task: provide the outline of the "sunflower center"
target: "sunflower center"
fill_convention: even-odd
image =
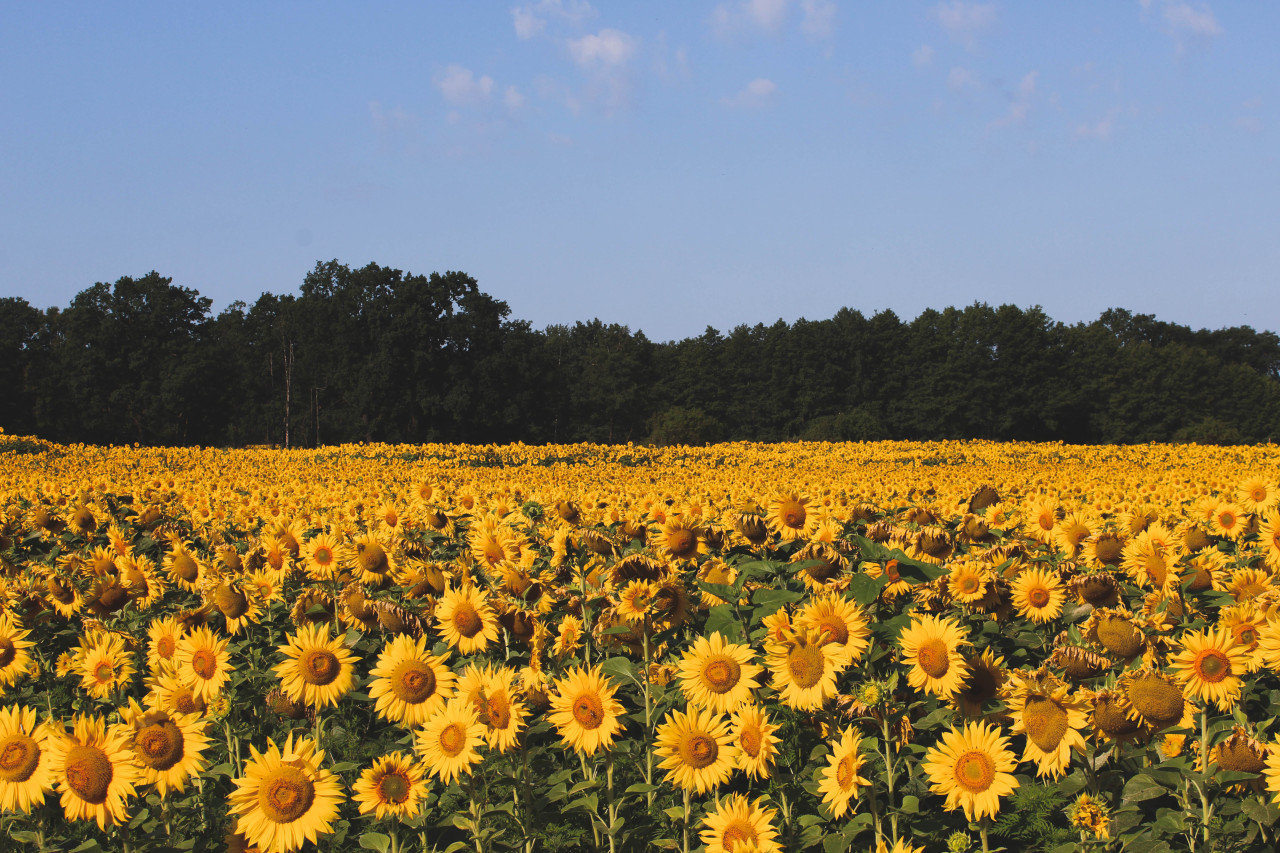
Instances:
[[[1068,714],[1059,704],[1043,696],[1028,698],[1023,709],[1023,720],[1028,738],[1045,753],[1050,753],[1057,749],[1068,728]]]
[[[944,678],[951,666],[949,648],[943,640],[935,638],[927,641],[920,646],[917,653],[918,666],[929,676],[936,679]]]
[[[313,554],[313,558],[317,564],[326,565],[332,561],[333,557],[333,552],[327,547],[321,546],[316,548]]]
[[[1258,636],[1256,626],[1249,623],[1245,623],[1234,628],[1233,633],[1238,644],[1252,649],[1258,643]]]
[[[114,775],[114,768],[107,754],[101,749],[95,746],[76,744],[69,749],[66,757],[64,773],[68,787],[83,800],[92,804],[101,804],[106,800],[109,787]]]
[[[102,661],[95,666],[94,674],[95,679],[100,683],[107,683],[114,679],[114,670],[110,663],[106,661]]]
[[[1179,721],[1183,716],[1185,704],[1183,695],[1177,686],[1154,674],[1146,674],[1135,679],[1128,688],[1128,698],[1131,705],[1147,720],[1162,728]]]
[[[391,804],[399,805],[407,801],[411,787],[409,780],[401,772],[390,772],[383,776],[378,784],[378,793],[380,801]]]
[[[843,620],[832,616],[818,619],[819,630],[826,636],[826,644],[832,644],[845,645],[849,638],[849,632],[847,624]]]
[[[820,646],[810,644],[797,646],[789,653],[787,660],[787,666],[793,682],[801,689],[809,689],[818,684],[824,674],[825,666],[825,658]]]
[[[459,634],[468,638],[473,638],[482,630],[483,622],[476,610],[469,602],[461,602],[455,610],[452,619],[453,625]]]
[[[1229,658],[1219,650],[1211,648],[1199,652],[1192,663],[1192,669],[1201,680],[1212,683],[1218,683],[1231,674],[1231,664]]]
[[[489,726],[497,730],[505,730],[511,722],[510,703],[500,694],[486,696],[483,706],[483,712]]]
[[[996,769],[992,758],[984,752],[975,750],[964,753],[955,764],[954,778],[959,785],[971,793],[982,793],[988,790],[994,781]]]
[[[687,557],[696,552],[697,538],[693,532],[687,529],[679,529],[670,533],[667,538],[667,547],[675,557]]]
[[[1107,735],[1114,737],[1128,735],[1138,730],[1140,724],[1127,714],[1119,701],[1112,697],[1097,697],[1093,711],[1093,720],[1096,726]]]
[[[8,666],[16,657],[17,650],[12,640],[8,637],[0,637],[0,668]]]
[[[733,851],[737,846],[752,843],[757,843],[759,839],[754,827],[748,822],[740,820],[733,820],[726,827],[721,836],[721,847],[727,851]]]
[[[839,787],[843,790],[848,790],[853,787],[853,783],[856,778],[857,763],[855,755],[852,753],[843,757],[839,762],[836,769],[836,780]]]
[[[274,770],[262,782],[259,789],[259,806],[269,820],[277,824],[291,823],[305,815],[310,808],[315,796],[315,787],[311,780],[299,769],[288,765],[283,765]]]
[[[215,675],[217,671],[217,656],[212,650],[203,648],[196,651],[192,657],[192,669],[201,678],[207,680],[212,679]]]
[[[754,759],[759,755],[762,744],[762,736],[759,728],[753,726],[749,726],[744,728],[740,736],[739,741],[740,749]]]
[[[1252,747],[1246,738],[1229,738],[1226,742],[1219,746],[1215,753],[1218,762],[1224,770],[1239,772],[1251,772],[1256,773],[1262,771],[1266,767],[1265,752],[1260,756],[1258,748]]]
[[[145,765],[157,770],[168,770],[182,759],[184,752],[184,739],[181,731],[170,719],[147,726],[138,731],[135,737],[135,743],[138,749],[137,756]]]
[[[390,678],[392,693],[399,699],[411,705],[420,704],[436,693],[437,681],[435,672],[429,665],[417,660],[406,660],[398,665],[393,671]]]
[[[723,694],[731,690],[739,683],[741,676],[741,669],[739,664],[730,657],[719,657],[709,662],[704,671],[704,678],[710,691],[717,694]]]
[[[171,635],[166,634],[160,637],[156,645],[156,652],[159,657],[166,660],[171,659],[176,649],[176,639]]]
[[[207,706],[202,697],[198,697],[188,688],[184,688],[173,695],[172,701],[172,705],[175,710],[181,713],[191,713],[196,712],[203,713]]]
[[[583,694],[576,698],[572,707],[572,713],[575,720],[586,729],[595,729],[604,723],[604,709],[600,698],[592,694]]]
[[[796,501],[788,500],[781,503],[779,515],[785,525],[791,528],[800,528],[804,526],[807,518],[807,513],[804,505]]]
[[[388,568],[388,562],[386,554],[380,544],[373,542],[365,544],[358,554],[358,561],[361,568],[370,573],[385,574]]]
[[[700,732],[694,732],[681,741],[679,752],[684,764],[695,769],[701,769],[714,763],[718,756],[718,745],[714,738]]]
[[[243,592],[228,584],[222,584],[216,590],[213,597],[215,604],[227,619],[236,619],[244,615],[249,609],[248,599]]]
[[[1132,658],[1141,650],[1142,642],[1142,636],[1138,629],[1129,621],[1121,617],[1113,616],[1101,622],[1097,627],[1097,634],[1098,640],[1106,649],[1123,658]]]
[[[22,732],[14,732],[0,739],[0,781],[18,783],[26,781],[34,772],[39,762],[41,751],[37,741]]]
[[[959,588],[962,593],[969,595],[976,593],[980,587],[979,581],[977,577],[972,575],[965,575],[960,579]]]
[[[341,665],[336,655],[332,652],[325,649],[310,649],[303,654],[300,661],[300,674],[303,681],[311,685],[323,686],[332,683],[339,675]]]
[[[1051,597],[1049,592],[1046,588],[1037,586],[1032,588],[1027,595],[1028,600],[1031,605],[1036,608],[1042,608],[1048,605]]]
[[[455,757],[462,753],[466,745],[467,739],[467,733],[465,727],[460,723],[455,722],[449,724],[442,729],[438,740],[442,751],[449,757]]]

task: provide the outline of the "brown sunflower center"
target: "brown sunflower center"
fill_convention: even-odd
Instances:
[[[181,713],[190,713],[197,712],[202,713],[206,710],[207,706],[203,698],[196,696],[190,688],[183,688],[173,694],[171,702],[173,709]]]
[[[741,820],[732,820],[726,827],[721,835],[721,847],[727,851],[733,851],[740,845],[745,845],[749,843],[757,843],[759,838],[754,828],[749,822]]]
[[[184,739],[181,730],[169,719],[146,726],[139,730],[135,736],[138,759],[151,768],[158,770],[168,770],[180,761],[184,754]]]
[[[466,746],[467,740],[467,733],[464,725],[456,721],[447,725],[441,730],[438,740],[441,749],[448,757],[455,757],[462,753]]]
[[[819,630],[826,637],[825,644],[832,644],[845,645],[849,638],[849,630],[847,625],[843,620],[833,616],[828,616],[818,620]]]
[[[594,730],[603,724],[605,718],[603,704],[600,698],[591,692],[577,696],[572,706],[572,714],[575,720],[584,728]]]
[[[818,684],[822,678],[825,668],[825,658],[820,646],[813,644],[797,645],[789,654],[787,660],[787,666],[792,680],[796,686],[802,689],[809,689]]]
[[[453,626],[463,637],[474,638],[483,628],[482,619],[474,607],[468,602],[463,601],[455,610],[452,619]]]
[[[483,714],[488,725],[495,730],[505,730],[509,725],[511,720],[510,705],[505,696],[496,692],[485,697],[483,704]]]
[[[758,727],[752,725],[744,728],[739,738],[739,745],[743,752],[755,759],[760,753],[763,739],[761,732]]]
[[[247,596],[240,590],[228,584],[222,584],[216,590],[213,597],[215,604],[227,619],[238,619],[248,611],[249,607]]]
[[[1152,673],[1147,673],[1134,679],[1128,688],[1127,697],[1130,703],[1144,718],[1161,729],[1177,722],[1182,718],[1185,706],[1183,694],[1178,687],[1161,677]]]
[[[698,769],[706,767],[714,763],[718,756],[719,749],[715,739],[702,732],[693,732],[682,740],[679,746],[679,753],[682,761],[685,765]]]
[[[982,751],[973,750],[962,754],[955,764],[954,778],[961,787],[972,793],[982,793],[988,790],[994,781],[996,770],[994,762],[991,757]]]
[[[1068,712],[1058,704],[1045,696],[1032,696],[1027,699],[1023,709],[1023,721],[1028,738],[1045,753],[1051,753],[1057,749],[1068,729]]]
[[[676,557],[687,557],[696,552],[697,538],[693,531],[686,529],[678,529],[671,532],[667,538],[667,548]]]
[[[856,756],[852,753],[842,758],[837,765],[836,772],[836,781],[841,790],[847,790],[852,787],[856,778],[857,764]]]
[[[333,561],[333,554],[332,550],[325,546],[318,546],[313,553],[313,558],[318,565],[326,565]]]
[[[1038,586],[1030,589],[1026,597],[1033,608],[1044,608],[1049,604],[1051,596],[1048,590],[1043,587]]]
[[[1137,731],[1140,726],[1139,722],[1130,717],[1120,700],[1112,696],[1099,696],[1095,700],[1093,712],[1093,722],[1104,733],[1112,737],[1122,737]]]
[[[390,678],[391,691],[399,699],[411,705],[420,704],[436,693],[437,680],[434,670],[427,664],[418,660],[411,659],[401,662],[392,672]]]
[[[258,800],[260,808],[269,821],[278,824],[292,823],[305,815],[310,808],[315,796],[315,788],[313,782],[298,768],[284,764],[271,772],[260,783]]]
[[[731,690],[739,683],[741,676],[741,669],[737,661],[729,657],[717,657],[709,662],[704,670],[704,678],[710,691],[717,694],[723,694]]]
[[[166,660],[171,659],[176,649],[176,640],[171,634],[165,634],[160,637],[156,644],[156,652],[159,657]]]
[[[210,649],[202,648],[194,652],[192,656],[192,669],[202,679],[209,680],[214,677],[218,669],[216,653]]]
[[[966,574],[960,578],[958,586],[961,592],[967,595],[971,595],[977,592],[980,587],[979,579],[973,575]]]
[[[15,645],[9,637],[0,637],[0,668],[8,666],[16,658],[17,650]]]
[[[26,781],[34,772],[39,762],[41,751],[38,743],[31,737],[21,732],[14,732],[0,739],[0,781],[18,783]]]
[[[299,663],[300,676],[305,683],[320,686],[328,685],[337,679],[341,669],[340,661],[334,653],[326,649],[309,649],[301,657]]]
[[[1192,663],[1192,669],[1200,680],[1211,683],[1217,683],[1232,674],[1230,659],[1221,650],[1210,648],[1198,653]]]
[[[943,640],[935,638],[927,641],[920,646],[917,653],[918,666],[929,676],[936,679],[944,678],[951,666],[950,655],[950,650]]]
[[[975,704],[979,704],[992,699],[996,696],[999,686],[996,672],[983,662],[971,662],[970,669],[961,694],[964,699]]]
[[[1264,749],[1250,743],[1250,739],[1246,737],[1232,737],[1218,747],[1215,751],[1215,757],[1224,770],[1239,772],[1249,772],[1256,773],[1262,771],[1266,765],[1266,754]]]
[[[64,774],[68,787],[84,801],[96,805],[104,802],[114,775],[114,769],[109,757],[103,750],[95,746],[76,744],[69,749],[66,756]]]
[[[382,802],[399,806],[408,800],[411,787],[410,781],[402,772],[392,771],[383,776],[378,783],[377,790],[379,798]]]
[[[792,528],[800,528],[804,526],[807,518],[807,513],[804,505],[797,501],[791,500],[786,500],[780,505],[779,512],[779,516],[782,520],[785,526]]]
[[[1140,631],[1128,620],[1118,616],[1111,616],[1099,622],[1096,629],[1098,641],[1108,650],[1122,658],[1132,658],[1142,649],[1142,636]]]
[[[381,545],[375,542],[365,544],[359,551],[357,559],[361,568],[369,573],[386,574],[389,567],[387,555]]]
[[[1246,623],[1236,626],[1232,630],[1237,644],[1248,647],[1250,650],[1256,645],[1259,639],[1256,626],[1250,623]]]
[[[115,673],[109,661],[102,661],[97,664],[94,669],[94,677],[100,683],[107,683],[113,680]]]

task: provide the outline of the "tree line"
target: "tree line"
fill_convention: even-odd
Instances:
[[[60,442],[310,446],[348,442],[619,442],[694,443],[722,440],[1014,439],[1098,443],[1163,441],[1254,442],[1280,439],[1280,336],[1244,326],[1199,330],[1112,308],[1090,323],[1056,323],[1038,307],[974,305],[925,311],[909,322],[886,310],[868,316],[847,307],[825,320],[746,325],[670,342],[653,342],[640,331],[596,320],[535,330],[461,271],[415,275],[372,263],[359,269],[329,260],[307,273],[297,294],[264,294],[251,305],[239,301],[214,315],[211,300],[156,273],[94,285],[76,295],[66,308],[38,309],[19,297],[0,298],[0,427],[10,434],[33,434]]]

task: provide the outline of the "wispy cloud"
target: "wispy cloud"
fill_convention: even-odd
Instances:
[[[743,89],[732,95],[720,99],[724,105],[737,108],[762,106],[772,101],[776,96],[778,88],[774,82],[766,78],[758,78],[749,82]]]
[[[466,104],[480,102],[489,99],[494,87],[494,80],[486,75],[478,77],[469,69],[452,63],[436,79],[436,84],[447,101],[453,104]]]
[[[976,75],[969,69],[959,66],[955,66],[950,69],[947,81],[947,85],[950,90],[957,92],[967,91],[977,89],[979,85]]]
[[[616,29],[606,28],[578,39],[570,39],[567,44],[570,54],[575,63],[583,67],[614,67],[626,64],[634,54],[636,49],[636,40],[626,33]]]
[[[511,13],[514,27],[517,37],[523,40],[531,39],[545,32],[549,20],[557,20],[574,24],[579,24],[595,15],[595,9],[586,0],[538,0],[540,1],[512,8]]]
[[[1009,110],[1002,116],[991,123],[991,128],[999,128],[1022,124],[1026,119],[1032,105],[1032,100],[1036,93],[1039,72],[1034,70],[1025,74],[1012,94]]]
[[[814,39],[826,39],[834,36],[837,11],[837,6],[834,0],[801,0],[802,16],[799,27],[803,34]]]
[[[1121,113],[1119,109],[1113,108],[1097,122],[1079,124],[1075,131],[1075,138],[1085,140],[1106,141],[1111,139],[1116,117]]]
[[[932,17],[947,33],[952,39],[971,50],[976,47],[978,37],[995,23],[997,16],[997,10],[994,3],[965,2],[965,0],[950,0],[933,7]]]
[[[912,52],[912,64],[919,68],[924,68],[931,65],[935,54],[934,48],[926,44],[922,45]]]
[[[1178,55],[1182,55],[1192,42],[1206,42],[1221,34],[1223,30],[1212,10],[1206,3],[1193,5],[1185,0],[1138,0],[1144,16],[1150,18],[1153,12],[1159,26],[1174,42]]]

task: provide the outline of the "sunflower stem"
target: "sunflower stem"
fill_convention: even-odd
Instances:
[[[614,824],[617,818],[617,805],[615,800],[614,779],[614,764],[613,753],[611,752],[608,759],[606,774],[607,807],[608,825],[606,829],[610,853],[616,853],[616,842],[613,829]]]
[[[892,839],[896,846],[899,840],[898,815],[894,805],[894,780],[896,764],[894,760],[893,751],[890,736],[887,710],[882,715],[882,725],[884,756],[886,768],[887,810],[890,816]]]
[[[1211,849],[1210,830],[1210,823],[1213,813],[1212,807],[1209,801],[1207,786],[1204,781],[1198,781],[1196,785],[1200,797],[1202,817],[1202,837],[1206,850]],[[1206,778],[1211,771],[1211,757],[1208,747],[1208,730],[1207,726],[1208,714],[1207,703],[1200,716],[1200,753],[1203,766],[1203,773]]]
[[[645,720],[646,742],[651,744],[653,740],[653,731],[651,689],[649,670],[650,645],[649,640],[650,626],[647,612],[644,618],[642,635],[643,653],[643,675],[642,684],[645,706]],[[645,778],[646,785],[650,788],[646,794],[646,808],[651,812],[654,804],[653,777],[653,749],[646,749]]]
[[[988,836],[990,821],[989,817],[983,817],[980,822],[979,827],[979,832],[980,836],[982,853],[989,853],[989,840]]]
[[[481,826],[482,810],[476,794],[476,774],[469,774],[468,791],[469,810],[471,818],[474,844],[476,853],[484,853],[484,848],[481,841]]]
[[[683,791],[683,805],[682,836],[682,853],[689,853],[689,830],[691,806],[691,798],[690,789],[686,787]]]

